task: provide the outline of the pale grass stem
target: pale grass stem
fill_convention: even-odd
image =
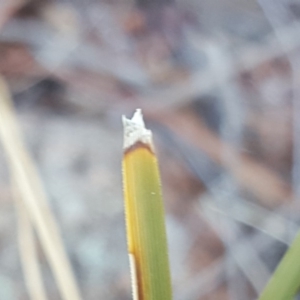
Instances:
[[[23,143],[21,134],[18,127],[9,92],[4,80],[0,77],[0,135],[11,173],[16,185],[21,200],[35,229],[51,268],[60,293],[63,300],[81,300],[80,293],[67,255],[65,251],[56,221],[47,203],[47,200],[42,183],[32,159]]]

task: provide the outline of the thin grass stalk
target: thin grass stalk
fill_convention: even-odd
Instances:
[[[51,268],[60,293],[63,300],[81,300],[80,294],[70,263],[66,254],[56,221],[47,203],[45,192],[34,164],[22,141],[21,134],[18,127],[8,89],[4,81],[0,78],[0,135],[9,166],[14,178],[22,200],[26,209],[35,228]]]
[[[160,178],[157,161],[152,141],[152,135],[150,131],[145,128],[140,110],[139,109],[131,120],[124,118],[124,144],[123,173],[125,204],[126,221],[128,246],[131,268],[134,300],[172,300],[172,295],[167,244],[163,204],[160,183]]]
[[[21,200],[17,189],[13,187],[13,195],[15,199],[15,205],[17,213],[18,229],[18,239],[20,258],[23,270],[25,282],[28,292],[29,296],[31,300],[47,300],[46,292],[43,281],[38,259],[38,255],[36,247],[36,242],[32,225],[30,221],[28,213]]]

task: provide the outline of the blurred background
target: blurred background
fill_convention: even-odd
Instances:
[[[130,300],[131,293],[123,211],[121,168],[123,138],[121,115],[131,116],[136,108],[142,108],[147,126],[153,131],[161,169],[174,293],[174,300],[241,300],[256,299],[298,230],[300,218],[300,49],[300,4],[299,0],[96,0],[1,0],[0,5],[0,73],[8,83],[25,143],[38,169],[48,197],[49,204],[56,218],[84,300]],[[16,218],[5,157],[1,147],[0,166],[0,300],[29,300],[18,253]],[[39,247],[39,256],[49,300],[60,299],[47,261]]]

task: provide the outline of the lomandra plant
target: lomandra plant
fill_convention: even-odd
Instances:
[[[158,166],[153,144],[151,131],[146,129],[142,117],[141,111],[137,110],[132,119],[124,118],[124,144],[123,173],[128,250],[130,261],[134,300],[172,300],[172,294],[163,204]],[[57,284],[62,300],[82,300],[81,296],[59,233],[59,229],[48,205],[45,193],[33,161],[22,140],[9,91],[4,81],[0,76],[0,137],[7,160],[11,175],[18,214],[18,223],[20,254],[29,295],[31,300],[48,300],[42,278],[36,246],[36,236],[39,239]],[[294,241],[282,259],[270,280],[261,294],[258,300],[292,300],[300,290],[300,232]]]
[[[124,128],[124,142],[123,175],[128,249],[130,262],[132,282],[133,296],[133,300],[172,300],[172,295],[167,244],[163,203],[161,190],[159,170],[153,144],[151,131],[146,129],[142,117],[141,110],[137,110],[132,119],[123,118]]]

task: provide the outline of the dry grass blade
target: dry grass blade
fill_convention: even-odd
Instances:
[[[25,207],[36,230],[52,270],[61,295],[63,300],[80,300],[81,298],[69,261],[64,248],[56,222],[47,204],[46,197],[44,190],[36,169],[25,147],[22,142],[21,135],[18,128],[12,105],[7,87],[4,81],[0,79],[0,133],[8,163]]]
[[[23,269],[25,281],[28,291],[31,300],[47,300],[47,298],[38,261],[38,256],[35,242],[35,238],[33,228],[29,218],[28,213],[24,205],[19,196],[16,188],[14,188],[14,196],[16,205],[18,225],[18,230],[19,250],[20,254],[21,262]]]

